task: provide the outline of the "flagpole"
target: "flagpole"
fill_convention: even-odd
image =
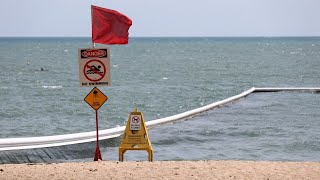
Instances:
[[[92,41],[92,47],[94,50],[95,46],[95,43],[93,42],[93,32],[91,33],[92,35],[91,37]],[[91,5],[91,25],[93,22],[93,18],[92,11],[93,5]],[[93,31],[93,27],[92,30]],[[91,26],[92,28],[92,25]]]

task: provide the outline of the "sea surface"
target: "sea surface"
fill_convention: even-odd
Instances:
[[[128,45],[115,45],[110,47],[111,55],[111,86],[98,87],[108,97],[108,101],[99,109],[99,129],[105,129],[125,125],[130,112],[137,108],[143,113],[146,121],[166,117],[197,108],[238,94],[253,87],[320,87],[320,37],[272,38],[257,37],[255,38],[131,38]],[[275,93],[255,93],[225,106],[214,109],[178,122],[149,129],[150,138],[153,145],[155,160],[263,160],[286,161],[320,161],[320,94],[313,92],[279,92]],[[79,79],[78,48],[90,48],[92,45],[89,38],[0,38],[0,138],[29,137],[66,134],[90,131],[95,131],[95,111],[83,100],[92,88],[88,87],[80,87]],[[103,150],[104,160],[118,159],[117,150],[120,139],[116,138],[113,144]],[[134,160],[137,158],[146,159],[146,154],[137,154],[129,152],[128,157]]]

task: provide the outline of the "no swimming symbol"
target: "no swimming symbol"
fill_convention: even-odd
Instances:
[[[106,73],[106,68],[104,64],[99,60],[94,59],[89,61],[88,61],[85,65],[83,69],[84,76],[90,81],[96,82],[99,81],[104,78],[104,77]]]

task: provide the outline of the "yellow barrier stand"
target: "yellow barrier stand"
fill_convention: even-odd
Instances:
[[[148,153],[148,160],[152,162],[153,160],[153,152],[150,140],[148,135],[147,128],[145,124],[144,119],[142,112],[138,112],[138,110],[136,107],[136,111],[130,113],[126,127],[126,128],[122,137],[121,143],[119,147],[119,161],[123,161],[124,159],[124,153],[128,150],[146,150]]]

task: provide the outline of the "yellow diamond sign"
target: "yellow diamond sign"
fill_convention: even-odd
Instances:
[[[108,97],[101,92],[97,87],[94,87],[91,91],[84,99],[84,101],[86,101],[93,109],[97,110],[107,101]]]

